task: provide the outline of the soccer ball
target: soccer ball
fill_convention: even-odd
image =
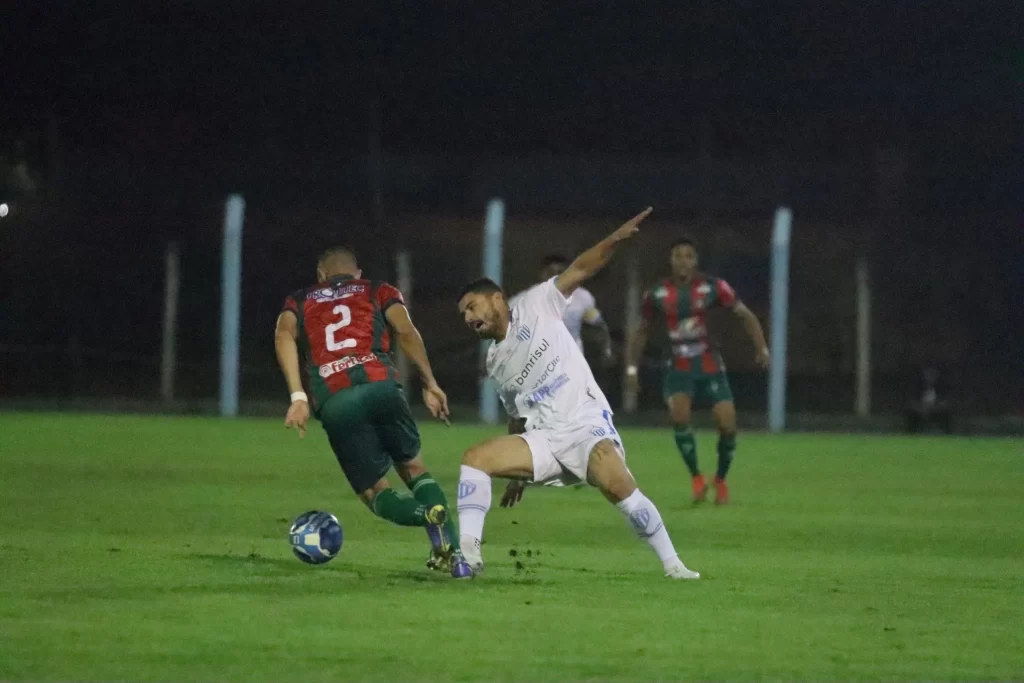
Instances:
[[[289,531],[289,538],[293,552],[301,561],[310,564],[325,564],[338,555],[341,549],[343,540],[342,528],[337,518],[330,513],[313,510],[304,513],[295,519]]]

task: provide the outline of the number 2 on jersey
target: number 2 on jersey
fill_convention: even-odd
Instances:
[[[337,340],[335,336],[335,332],[350,325],[352,321],[351,309],[342,303],[333,308],[333,314],[342,316],[339,321],[326,326],[325,330],[326,338],[326,346],[329,351],[339,351],[357,346],[357,340],[353,339],[345,339]]]

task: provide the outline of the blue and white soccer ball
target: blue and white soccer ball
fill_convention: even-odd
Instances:
[[[302,561],[309,564],[323,564],[328,562],[339,554],[343,541],[342,528],[337,518],[329,513],[315,510],[306,512],[295,519],[289,531],[289,538],[294,554]]]

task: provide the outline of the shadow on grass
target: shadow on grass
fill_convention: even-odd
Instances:
[[[191,553],[184,556],[190,559],[199,560],[237,566],[256,566],[271,567],[284,570],[292,570],[303,566],[298,560],[266,557],[256,553],[250,553],[246,555],[227,553],[222,554],[216,553]],[[322,568],[327,569],[329,565],[323,565]]]

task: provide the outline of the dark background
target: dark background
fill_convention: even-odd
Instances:
[[[277,398],[283,389],[274,367],[270,333],[282,296],[309,280],[315,254],[333,241],[354,244],[367,271],[391,278],[397,245],[413,248],[415,311],[439,370],[460,401],[474,400],[474,340],[459,327],[450,299],[461,283],[479,274],[480,232],[486,199],[501,195],[508,205],[506,270],[512,290],[527,285],[543,252],[580,250],[648,202],[658,209],[639,249],[646,283],[663,271],[665,246],[682,230],[698,236],[707,267],[730,280],[763,320],[767,315],[768,243],[772,213],[782,203],[794,209],[791,403],[797,411],[849,411],[853,403],[853,266],[859,253],[871,262],[874,297],[875,406],[898,411],[911,394],[913,376],[924,363],[942,366],[964,411],[1007,414],[1024,412],[1024,315],[1021,3],[939,1],[930,3],[520,2],[484,8],[474,3],[370,3],[358,8],[277,3],[85,5],[11,2],[0,27],[0,195],[13,209],[0,223],[0,396],[157,396],[164,249],[175,240],[183,251],[179,396],[197,399],[216,396],[221,225],[225,194],[240,191],[247,199],[243,296],[243,396]],[[761,410],[764,380],[749,367],[750,351],[723,320],[715,327],[736,377],[739,407]],[[621,339],[623,264],[617,263],[593,288]]]

